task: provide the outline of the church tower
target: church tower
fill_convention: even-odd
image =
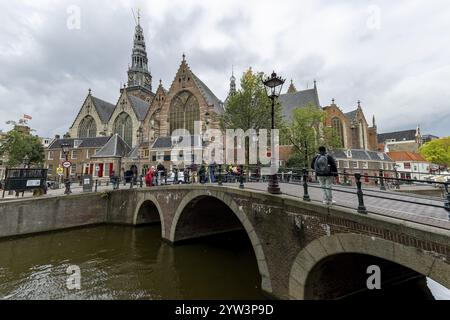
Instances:
[[[132,52],[132,64],[128,71],[128,87],[127,91],[132,94],[137,96],[144,100],[145,96],[153,96],[152,91],[152,77],[148,65],[148,59],[147,55],[143,29],[140,24],[140,15],[138,12],[138,19],[137,24],[135,29],[134,44]]]
[[[234,95],[237,91],[236,83],[236,79],[234,75],[234,66],[232,69],[232,75],[230,79],[230,87],[229,96]]]

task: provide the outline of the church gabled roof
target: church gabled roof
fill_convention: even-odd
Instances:
[[[115,107],[115,105],[100,99],[93,96],[91,96],[95,107],[102,123],[107,123],[109,119],[114,111]]]
[[[345,113],[343,114],[351,121],[349,122],[353,122],[357,120],[357,115],[358,109],[352,111],[351,112]]]
[[[143,100],[135,96],[130,94],[128,97],[132,107],[139,121],[143,121],[145,118],[150,107],[150,104]]]
[[[117,134],[114,134],[110,139],[96,154],[93,158],[101,158],[120,157],[124,157],[128,155],[131,151],[131,147]]]
[[[224,113],[224,109],[222,101],[218,99],[212,91],[208,88],[206,84],[205,84],[191,71],[194,80],[201,93],[209,105],[215,106],[214,107],[214,111],[220,114]]]
[[[62,144],[68,144],[72,150],[75,146],[75,141],[78,141],[78,148],[100,148],[104,146],[108,142],[110,138],[108,137],[96,137],[94,138],[78,138],[60,139],[56,139],[49,145],[48,149],[51,150],[60,150]]]
[[[402,131],[379,134],[378,135],[378,141],[383,143],[388,140],[394,140],[399,142],[402,141],[415,141],[417,132],[418,131],[413,129],[411,130],[406,130]]]
[[[316,88],[311,89],[300,91],[293,93],[288,93],[280,95],[279,100],[282,106],[283,112],[284,117],[288,119],[292,117],[292,113],[295,108],[301,107],[305,107],[311,104],[315,106],[320,107],[320,103]]]

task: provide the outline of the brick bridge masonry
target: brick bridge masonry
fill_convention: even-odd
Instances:
[[[376,215],[362,215],[353,210],[323,206],[319,204],[305,202],[290,196],[275,196],[262,192],[215,186],[175,186],[131,191],[121,191],[114,193],[109,202],[108,222],[138,225],[161,221],[162,238],[171,243],[240,229],[245,231],[252,244],[261,277],[261,287],[265,293],[279,299],[324,299],[339,298],[367,288],[368,266],[377,264],[381,269],[383,282],[405,281],[425,275],[450,289],[450,231],[429,227]]]
[[[376,265],[381,267],[383,286],[396,281],[422,281],[428,277],[450,289],[450,231],[371,214],[362,215],[353,210],[336,207],[329,208],[317,203],[304,202],[297,198],[285,195],[277,196],[257,191],[226,187],[200,186],[172,186],[146,189],[120,190],[113,192],[50,198],[0,203],[0,237],[42,232],[98,223],[125,224],[135,226],[152,223],[161,223],[162,239],[172,243],[237,230],[241,230],[247,234],[253,248],[261,279],[262,290],[271,297],[282,299],[327,299],[340,298],[367,288],[367,266]]]

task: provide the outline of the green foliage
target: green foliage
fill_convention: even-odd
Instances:
[[[246,131],[250,129],[266,129],[270,130],[271,126],[271,100],[268,98],[262,81],[265,76],[261,73],[254,73],[251,68],[241,77],[241,89],[229,98],[225,111],[221,118],[221,123],[222,129],[242,129]],[[280,128],[282,124],[282,113],[281,105],[277,102],[275,109],[275,127]]]
[[[294,154],[288,162],[288,166],[304,166],[309,167],[309,163],[317,153],[318,147],[322,145],[326,147],[330,150],[337,149],[340,145],[340,140],[334,129],[329,127],[324,126],[324,122],[326,114],[322,109],[312,105],[310,105],[300,108],[300,107],[293,110],[292,121],[286,124],[283,130],[283,136],[290,144],[294,146]]]
[[[268,97],[263,83],[264,73],[254,73],[251,68],[246,71],[241,79],[241,89],[231,96],[229,98],[225,111],[220,120],[222,130],[231,129],[241,129],[245,132],[251,129],[255,129],[257,131],[261,129],[265,129],[269,131],[272,127],[272,102]],[[283,126],[282,109],[281,104],[277,102],[275,105],[275,128],[280,130]],[[249,164],[249,144],[247,137],[246,146],[246,163]]]
[[[0,156],[3,156],[7,158],[6,165],[12,167],[19,166],[23,164],[23,160],[25,156],[28,156],[30,160],[30,165],[39,165],[43,164],[44,160],[44,151],[43,147],[39,138],[28,134],[21,133],[15,130],[12,130],[7,134],[4,142],[0,147]]]
[[[450,166],[450,137],[446,137],[441,139],[430,141],[420,148],[420,152],[423,157],[428,161],[435,164],[446,166]]]

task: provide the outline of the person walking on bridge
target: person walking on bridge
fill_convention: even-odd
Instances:
[[[335,159],[330,155],[327,152],[326,148],[322,145],[319,149],[319,154],[315,156],[311,164],[312,169],[314,170],[319,181],[321,187],[323,191],[323,203],[327,205],[331,205],[335,203],[333,200],[332,191],[332,187],[333,181],[338,174],[336,163]]]

